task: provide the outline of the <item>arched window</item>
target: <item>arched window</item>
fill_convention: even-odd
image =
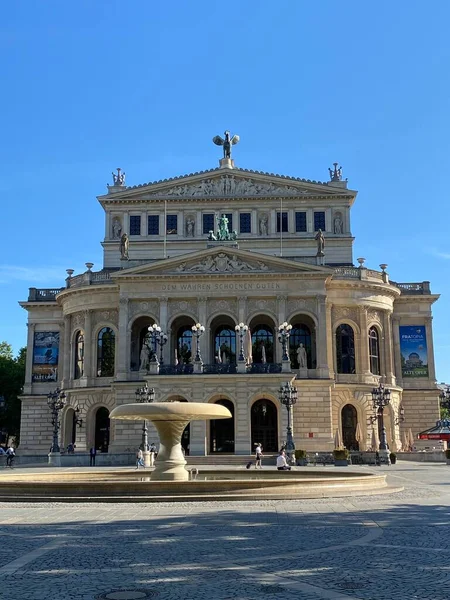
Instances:
[[[349,450],[359,451],[359,443],[357,440],[357,413],[356,409],[353,405],[347,404],[342,409],[341,413],[343,445]]]
[[[110,327],[104,327],[99,332],[97,340],[97,376],[101,377],[114,376],[115,367],[115,333]]]
[[[380,375],[380,369],[379,346],[379,337],[378,330],[374,327],[369,328],[369,349],[370,369],[371,373],[375,375]]]
[[[354,334],[352,327],[346,323],[338,326],[336,333],[336,346],[337,368],[337,372],[343,374],[355,374],[355,357]]]
[[[78,331],[75,338],[75,347],[74,345],[75,353],[74,378],[78,379],[82,377],[84,373],[84,335],[82,331]]]
[[[295,324],[292,329],[289,340],[289,352],[292,365],[296,365],[298,368],[297,350],[301,343],[306,350],[307,358],[307,367],[312,369],[311,352],[311,333],[309,327],[304,324]]]
[[[185,325],[178,329],[177,334],[177,353],[176,357],[180,364],[188,364],[192,357],[192,336],[193,336],[191,326]]]
[[[226,325],[218,327],[215,332],[214,347],[216,362],[219,362],[229,364],[234,364],[236,360],[236,334],[233,328]]]
[[[257,325],[252,331],[252,347],[253,363],[273,363],[274,358],[273,355],[274,351],[273,342],[273,332],[271,327],[267,325]]]

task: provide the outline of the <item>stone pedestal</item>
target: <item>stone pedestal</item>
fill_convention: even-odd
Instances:
[[[303,379],[308,378],[308,369],[305,367],[300,367],[299,370],[299,378]]]
[[[159,369],[160,365],[158,361],[154,361],[149,363],[149,374],[152,375],[158,375],[159,373]]]
[[[237,364],[237,373],[240,374],[245,374],[246,372],[246,362],[244,361],[238,361]]]
[[[203,370],[203,361],[194,361],[193,366],[193,373],[196,374],[202,374]]]
[[[381,450],[381,449],[377,452],[379,452],[380,460],[380,464],[383,465],[389,465],[391,464],[390,457],[390,450]]]
[[[233,169],[234,167],[234,160],[230,158],[224,158],[219,160],[219,165],[221,169]]]
[[[145,467],[149,467],[152,466],[151,463],[151,454],[154,454],[147,451],[143,451],[143,459],[144,465]]]
[[[154,466],[155,458],[155,453],[153,452],[149,452],[149,466],[152,467]]]
[[[282,363],[282,372],[285,373],[289,373],[292,371],[291,364],[290,360],[283,360]]]
[[[57,467],[61,467],[61,456],[60,452],[50,452],[48,455],[48,465],[51,466]]]

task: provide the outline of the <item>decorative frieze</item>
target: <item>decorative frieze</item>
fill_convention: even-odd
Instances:
[[[290,315],[296,312],[300,312],[303,310],[314,313],[314,315],[317,311],[317,304],[315,299],[311,298],[289,298],[287,305],[287,314]]]
[[[332,316],[333,322],[335,322],[342,319],[346,319],[351,320],[356,323],[358,323],[358,318],[357,311],[356,307],[346,307],[338,306],[334,305],[332,309]]]
[[[208,317],[217,313],[226,312],[236,314],[237,310],[237,304],[236,299],[218,299],[216,300],[212,299],[208,301],[207,308],[207,313]]]
[[[179,301],[169,301],[168,308],[168,312],[169,318],[175,315],[180,315],[188,313],[196,314],[197,301],[193,300],[181,300]]]
[[[98,311],[94,312],[92,321],[93,327],[99,323],[110,323],[117,326],[118,324],[118,310],[107,309],[109,310]]]
[[[381,327],[382,321],[382,315],[379,310],[374,309],[370,309],[368,310],[367,311],[367,320],[369,325],[373,323],[378,323]]]
[[[85,319],[85,311],[82,311],[72,314],[72,330],[74,331],[77,329],[84,329]]]
[[[175,270],[179,273],[196,273],[219,272],[219,273],[234,272],[267,271],[268,269],[267,265],[261,261],[254,261],[251,263],[243,261],[234,254],[230,255],[223,252],[218,254],[217,256],[209,256],[197,263],[191,264],[184,262],[178,265]]]
[[[132,301],[130,304],[129,311],[130,317],[134,317],[137,314],[147,313],[152,314],[158,314],[159,310],[159,304],[158,300],[146,300],[144,301]]]
[[[259,311],[264,312],[270,312],[276,315],[277,311],[277,303],[276,299],[272,298],[253,298],[249,300],[247,306],[248,306],[247,310],[248,314],[252,314]]]

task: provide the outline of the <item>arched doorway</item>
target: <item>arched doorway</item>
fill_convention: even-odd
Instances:
[[[357,412],[355,407],[350,404],[346,404],[342,409],[341,414],[343,445],[349,450],[359,450],[359,444],[356,439],[357,419]]]
[[[236,340],[235,323],[229,316],[220,316],[215,318],[211,324],[212,340],[212,364],[223,364],[234,365],[236,362]]]
[[[134,321],[131,328],[130,360],[130,369],[133,371],[138,371],[140,366],[140,355],[143,343],[149,335],[148,327],[154,324],[154,319],[147,316],[141,316]],[[148,345],[150,348],[150,343]]]
[[[251,452],[253,453],[256,444],[261,442],[264,452],[278,452],[278,428],[277,409],[274,403],[267,399],[262,399],[255,402],[251,408]]]
[[[301,343],[306,350],[307,362],[307,368],[312,369],[316,369],[316,351],[315,328],[315,324],[312,318],[307,315],[298,315],[291,320],[292,328],[289,340],[289,354],[292,366],[295,368],[299,368],[297,351]]]
[[[221,399],[215,402],[215,403],[223,406],[229,409],[233,418],[225,419],[210,420],[210,453],[234,453],[235,447],[235,430],[234,403],[227,399]]]
[[[354,332],[351,326],[347,324],[340,324],[336,330],[336,355],[337,373],[346,374],[355,374],[356,370],[355,359],[355,355]]]
[[[109,410],[104,407],[100,407],[97,411],[95,417],[95,448],[99,451],[104,452],[108,452],[110,432],[110,427]]]

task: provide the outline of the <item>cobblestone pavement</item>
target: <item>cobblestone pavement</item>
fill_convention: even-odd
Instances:
[[[218,600],[285,600],[287,595],[300,600],[412,600],[419,599],[448,600],[450,587],[450,468],[442,464],[401,463],[377,472],[388,472],[391,485],[404,485],[404,491],[392,494],[335,499],[283,501],[107,504],[93,503],[0,503],[2,554],[0,570],[0,597],[8,600],[93,599]]]

